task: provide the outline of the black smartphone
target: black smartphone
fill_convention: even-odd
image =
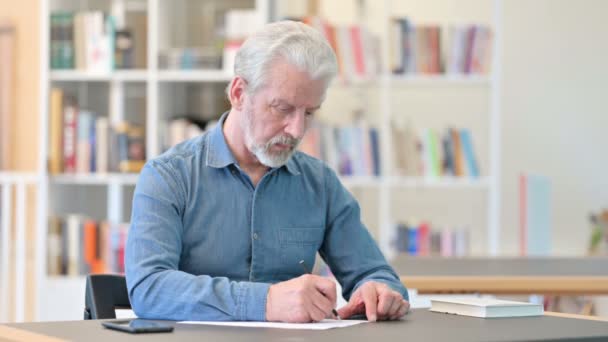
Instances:
[[[173,331],[174,327],[172,326],[166,325],[152,321],[140,319],[129,319],[131,320],[108,321],[102,322],[102,325],[107,328],[121,331],[131,333],[148,333],[169,332]]]

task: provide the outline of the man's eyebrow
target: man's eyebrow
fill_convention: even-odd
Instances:
[[[287,101],[282,99],[276,98],[271,101],[271,105],[284,105],[292,107],[295,107]]]
[[[270,104],[273,106],[283,105],[288,106],[292,108],[296,107],[284,99],[276,98],[272,100]],[[307,108],[307,110],[312,111],[316,111],[320,109],[321,107],[321,105],[317,105],[317,106],[311,108]]]
[[[314,111],[316,111],[320,109],[321,107],[321,105],[318,105],[318,106],[310,108],[309,109],[309,110]]]

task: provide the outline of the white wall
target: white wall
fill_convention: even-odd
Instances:
[[[534,172],[548,176],[552,180],[553,230],[553,253],[563,255],[585,254],[590,229],[587,218],[590,211],[608,206],[608,155],[603,151],[608,145],[608,22],[605,17],[608,12],[608,0],[506,0],[504,8],[504,17],[502,143],[503,151],[502,170],[503,200],[501,249],[503,253],[516,254],[518,237],[517,178],[520,171]]]

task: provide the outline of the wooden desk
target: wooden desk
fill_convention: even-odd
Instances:
[[[262,341],[305,341],[326,342],[413,341],[446,341],[455,342],[486,341],[490,342],[507,341],[608,341],[608,323],[596,321],[552,316],[548,315],[538,317],[485,319],[436,313],[425,310],[413,310],[403,321],[391,322],[368,323],[346,328],[321,331],[250,328],[185,325],[177,324],[174,333],[132,335],[103,328],[99,321],[80,321],[37,323],[27,323],[0,325],[0,339],[16,342],[26,341],[55,342],[66,340],[94,342],[103,341],[117,342],[143,340],[152,342],[157,341],[215,341],[219,342]]]
[[[593,258],[451,258],[425,257],[399,257],[391,263],[407,287],[418,290],[420,294],[443,293],[477,293],[500,294],[582,295],[608,295],[608,258],[597,257]]]

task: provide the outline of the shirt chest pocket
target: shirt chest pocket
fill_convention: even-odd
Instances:
[[[281,246],[286,247],[290,247],[299,246],[303,247],[314,248],[315,253],[321,245],[323,241],[324,236],[324,232],[323,228],[319,227],[307,227],[305,228],[283,228],[279,230],[279,239]]]
[[[302,275],[304,272],[299,262],[304,261],[307,268],[311,269],[315,263],[316,255],[323,242],[324,236],[324,229],[319,227],[299,228],[285,228],[279,230],[280,252],[280,256],[276,261],[278,266],[277,275],[277,279],[284,280],[290,279]]]

